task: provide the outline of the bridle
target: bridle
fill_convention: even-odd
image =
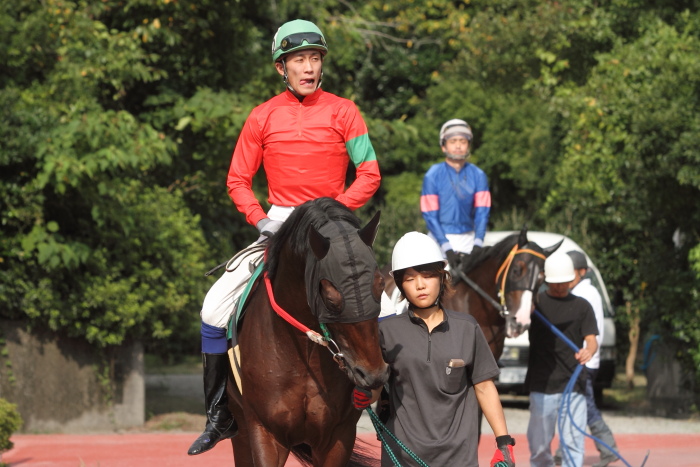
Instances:
[[[339,366],[341,370],[345,370],[347,363],[337,343],[331,338],[330,333],[324,323],[319,323],[324,336],[306,326],[293,317],[276,302],[272,288],[271,282],[266,271],[264,274],[264,280],[270,303],[274,311],[282,318],[294,327],[304,333],[314,343],[324,346],[331,352],[333,359]],[[335,352],[329,345],[329,343],[335,347]]]
[[[499,280],[502,276],[500,288],[497,290],[500,297],[500,303],[495,300],[472,280],[459,268],[456,271],[458,276],[467,284],[492,305],[495,309],[499,311],[500,316],[504,318],[508,317],[511,313],[506,304],[506,280],[513,261],[516,255],[525,253],[533,255],[544,260],[546,258],[544,254],[528,248],[519,248],[517,243],[509,253],[504,261],[499,268],[496,275],[495,282],[498,286]],[[538,271],[533,271],[531,278],[529,290],[534,291],[537,281]]]
[[[500,314],[504,318],[510,314],[510,312],[506,306],[506,280],[512,264],[517,254],[530,254],[545,261],[546,256],[542,253],[536,251],[529,248],[519,248],[517,244],[516,244],[509,253],[497,272],[495,280],[497,285],[499,282],[499,278],[501,278],[500,283],[499,293],[501,304],[501,309]],[[539,270],[532,270],[530,278],[530,286],[525,290],[529,290],[533,292],[537,284]]]

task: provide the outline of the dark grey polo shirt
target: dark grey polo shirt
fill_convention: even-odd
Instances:
[[[445,320],[429,333],[426,324],[410,311],[384,319],[379,324],[380,342],[385,360],[391,367],[389,384],[392,413],[387,426],[403,443],[430,466],[443,466],[454,465],[478,467],[477,455],[478,429],[478,403],[472,385],[496,377],[499,373],[499,369],[481,329],[475,319],[469,315],[447,310],[445,314]],[[392,441],[389,445],[403,466],[418,465]],[[462,359],[465,363],[465,367],[448,369],[449,359]],[[393,466],[392,461],[382,449],[382,466]]]

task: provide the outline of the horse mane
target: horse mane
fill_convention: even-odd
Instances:
[[[281,253],[284,248],[290,248],[294,256],[304,262],[310,248],[308,235],[309,227],[313,225],[317,230],[330,221],[340,221],[348,223],[357,229],[361,228],[360,220],[353,214],[351,210],[341,203],[329,197],[325,197],[308,201],[296,208],[270,240],[266,252],[266,263],[265,268],[270,279],[274,279],[279,264]]]
[[[466,256],[465,260],[462,263],[463,272],[466,274],[470,272],[478,266],[489,259],[496,257],[497,258],[506,252],[511,250],[518,242],[519,234],[513,234],[506,237],[498,243],[490,247],[481,248],[476,252]]]

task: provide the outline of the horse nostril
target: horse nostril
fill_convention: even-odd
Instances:
[[[355,368],[356,375],[357,375],[359,379],[365,380],[366,376],[365,372],[361,369],[359,368]]]

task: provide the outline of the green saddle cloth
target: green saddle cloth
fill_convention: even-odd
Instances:
[[[264,261],[261,261],[260,263],[253,272],[243,292],[235,304],[235,309],[230,318],[228,324],[227,338],[230,340],[234,337],[238,324],[244,313],[246,302],[254,284],[261,275],[264,265]]]

